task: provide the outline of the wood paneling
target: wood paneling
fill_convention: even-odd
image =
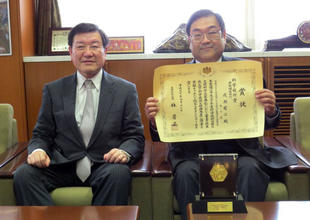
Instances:
[[[70,62],[44,62],[40,63],[25,63],[25,71],[26,75],[25,80],[25,85],[27,112],[27,116],[28,122],[27,127],[29,138],[31,138],[32,131],[35,125],[41,104],[42,95],[42,91],[44,84],[58,79],[65,76],[71,75],[75,70],[73,64]]]
[[[150,139],[149,129],[149,125],[144,112],[144,105],[147,98],[153,95],[153,76],[155,68],[163,65],[176,64],[182,64],[185,62],[184,59],[165,59],[161,60],[133,60],[111,61],[107,61],[107,71],[112,74],[120,77],[132,82],[136,84],[139,97],[139,103],[142,120],[142,122],[144,125],[144,130],[146,139]]]
[[[282,111],[283,116],[279,127],[273,131],[264,132],[266,136],[272,136],[274,133],[278,135],[281,134],[289,135],[289,115],[292,110],[292,103],[295,97],[300,96],[310,96],[309,86],[310,82],[310,57],[290,57],[288,58],[249,58],[247,59],[261,61],[263,66],[264,76],[267,84],[267,88],[274,91],[277,97],[277,101]],[[153,92],[153,74],[156,67],[164,65],[184,63],[189,60],[179,59],[152,59],[150,60],[110,60],[106,62],[105,69],[110,73],[135,83],[137,87],[139,98],[140,109],[143,123],[145,127],[145,137],[150,140],[149,125],[144,113],[144,106],[146,98],[152,96]],[[45,63],[25,63],[25,80],[26,94],[27,112],[29,137],[31,137],[31,132],[35,124],[40,106],[42,94],[43,84],[73,73],[74,68],[71,62],[47,62]],[[300,71],[307,72],[300,75]],[[289,99],[289,102],[284,101]]]
[[[19,141],[28,141],[27,130],[26,110],[25,101],[24,74],[22,59],[23,60],[22,52],[21,33],[21,27],[28,28],[20,24],[20,19],[27,19],[32,15],[26,16],[30,11],[23,12],[24,18],[20,18],[20,14],[21,10],[19,2],[24,0],[9,0],[10,10],[10,24],[11,32],[12,56],[0,56],[0,79],[0,103],[9,103],[13,105],[14,109],[14,116],[17,120]],[[29,56],[34,54],[28,53]],[[28,42],[24,42],[25,44]],[[26,1],[30,2],[29,0]]]
[[[40,63],[25,63],[25,71],[26,77],[25,81],[28,127],[29,138],[31,138],[31,134],[36,122],[42,98],[42,90],[45,83],[52,81],[71,74],[75,71],[74,67],[71,62],[44,62]],[[141,111],[142,121],[145,126],[145,134],[147,139],[150,139],[148,124],[144,112],[144,106],[146,98],[153,95],[153,73],[155,68],[162,65],[175,64],[180,64],[184,63],[184,59],[170,59],[166,60],[131,60],[107,61],[105,67],[106,71],[112,74],[123,78],[136,84],[139,97],[140,111]]]

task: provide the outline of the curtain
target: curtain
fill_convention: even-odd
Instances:
[[[48,51],[50,35],[50,29],[53,28],[60,28],[61,26],[61,21],[59,9],[58,2],[57,0],[34,0],[35,2],[35,11],[36,33],[36,55],[48,55]]]

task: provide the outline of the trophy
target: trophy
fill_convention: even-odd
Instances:
[[[195,200],[192,204],[193,213],[247,213],[246,206],[241,194],[238,194],[237,186],[236,182],[237,177],[238,161],[238,154],[229,153],[231,154],[199,154],[200,172],[200,180],[199,178],[200,186],[199,195],[197,195]]]

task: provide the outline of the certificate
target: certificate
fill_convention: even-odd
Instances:
[[[50,32],[49,52],[48,50],[49,55],[69,55],[69,49],[68,40],[68,36],[71,30],[71,28],[55,28],[50,30],[51,34]]]
[[[232,61],[230,62],[223,62],[171,65],[162,66],[157,68],[154,73],[153,88],[154,97],[159,99],[160,110],[155,118],[160,139],[164,142],[176,142],[210,140],[231,139],[247,138],[262,136],[264,132],[264,111],[263,106],[255,99],[255,91],[263,88],[263,84],[262,63],[255,61]]]

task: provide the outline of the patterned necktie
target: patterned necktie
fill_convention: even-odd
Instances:
[[[80,129],[82,136],[84,142],[87,149],[94,127],[95,123],[94,105],[93,100],[92,90],[94,87],[93,82],[90,80],[85,80],[84,85],[87,91],[85,106],[83,111],[83,115],[80,126]],[[91,162],[87,156],[85,156],[85,157],[78,161],[77,164],[76,171],[77,175],[81,180],[83,182],[87,179],[91,172]]]

